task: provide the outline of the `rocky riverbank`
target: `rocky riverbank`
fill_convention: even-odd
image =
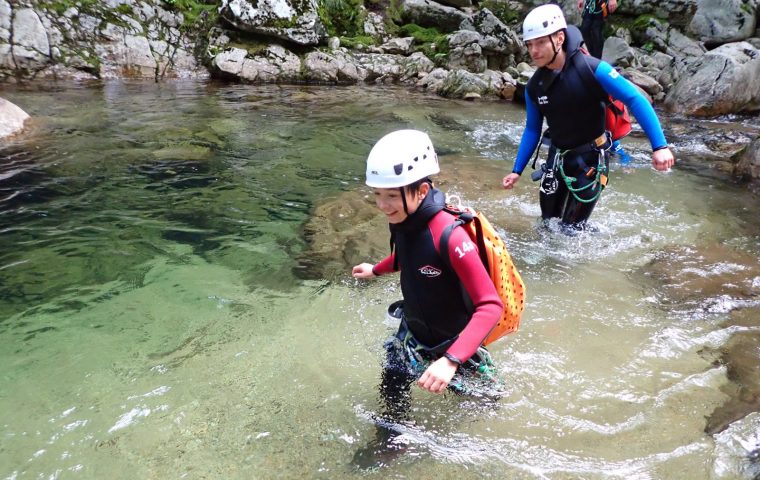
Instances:
[[[343,0],[270,0],[258,2],[239,0],[0,0],[0,83],[58,79],[88,80],[122,78],[218,78],[251,83],[313,83],[326,84],[395,83],[453,98],[516,99],[533,72],[520,37],[521,20],[529,9],[543,1],[515,1],[427,0],[375,1]],[[603,57],[666,111],[684,116],[756,115],[760,108],[760,44],[757,2],[744,0],[637,0],[624,3],[610,19]],[[736,176],[758,179],[758,142],[753,142],[735,158]],[[574,1],[564,3],[569,22],[580,22]]]

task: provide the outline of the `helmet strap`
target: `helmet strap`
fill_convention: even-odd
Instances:
[[[553,56],[547,65],[547,66],[553,64],[561,50],[563,50],[564,41],[567,39],[563,40],[563,44],[562,44],[558,47],[555,46],[554,40],[553,36],[560,31],[550,34],[550,38],[554,54]]]
[[[561,50],[561,47],[558,49],[555,45],[554,39],[553,38],[551,33],[550,38],[554,54],[550,61],[548,62],[547,66],[553,64],[556,59],[560,50]]]
[[[401,195],[403,205],[404,209],[404,214],[409,215],[408,209],[405,192],[405,187],[401,186],[403,187],[399,187],[399,191]]]

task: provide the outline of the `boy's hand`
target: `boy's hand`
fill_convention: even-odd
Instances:
[[[442,393],[446,388],[456,372],[458,365],[445,357],[441,357],[430,365],[425,371],[417,382],[420,387],[433,393]]]
[[[376,276],[373,271],[373,265],[368,263],[363,263],[353,267],[352,274],[354,278],[362,278],[360,279],[372,278]]]

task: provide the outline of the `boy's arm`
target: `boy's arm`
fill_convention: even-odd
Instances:
[[[483,341],[496,325],[503,311],[503,305],[492,281],[481,260],[476,246],[464,229],[460,228],[454,228],[449,239],[449,256],[452,266],[473,304],[474,312],[469,322],[446,352],[449,359],[459,363],[467,361],[481,345]]]

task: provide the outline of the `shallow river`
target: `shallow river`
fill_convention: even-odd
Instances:
[[[233,86],[183,82],[62,86],[41,90],[7,86],[0,94],[34,116],[30,133],[0,145],[0,478],[321,478],[720,479],[751,479],[760,476],[760,267],[760,201],[740,188],[680,166],[666,174],[652,171],[640,133],[624,141],[634,160],[625,168],[614,161],[610,184],[592,218],[597,231],[572,238],[538,226],[537,188],[527,176],[508,194],[498,184],[512,164],[525,112],[512,104],[455,102],[398,89]],[[366,198],[363,161],[373,142],[389,130],[409,127],[428,130],[441,155],[441,187],[487,213],[503,234],[528,286],[528,302],[520,331],[490,348],[507,389],[502,399],[489,402],[450,394],[435,396],[414,388],[411,420],[398,426],[406,448],[382,458],[377,468],[359,469],[352,459],[374,439],[383,341],[394,328],[383,316],[386,305],[401,295],[393,277],[358,283],[347,273],[353,263],[378,260],[387,248],[387,231]],[[676,155],[698,157],[704,146],[696,138],[676,145]],[[743,120],[736,128],[759,129]]]

